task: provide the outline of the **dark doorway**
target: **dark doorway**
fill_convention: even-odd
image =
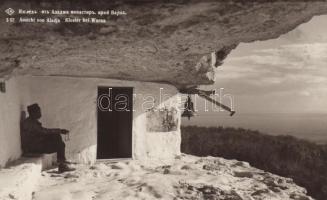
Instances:
[[[133,95],[133,88],[127,87],[98,87],[97,111],[97,159],[127,158],[132,158],[132,127]]]

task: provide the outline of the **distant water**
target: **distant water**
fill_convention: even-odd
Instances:
[[[204,113],[187,120],[187,118],[183,118],[182,125],[186,126],[190,125],[207,126],[207,127],[212,126],[235,127],[239,127],[247,129],[257,130],[264,133],[274,135],[291,135],[296,137],[313,141],[320,144],[327,144],[327,114],[259,114],[235,114],[232,118],[226,113],[220,113],[214,114]]]

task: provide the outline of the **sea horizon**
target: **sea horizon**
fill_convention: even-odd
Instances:
[[[320,144],[327,144],[327,113],[236,113],[233,117],[229,116],[225,111],[220,113],[202,113],[197,115],[190,120],[186,119],[182,119],[182,126],[193,126],[191,125],[210,127],[229,127],[256,130],[262,133],[272,135],[289,135],[293,136],[297,138],[308,140]]]

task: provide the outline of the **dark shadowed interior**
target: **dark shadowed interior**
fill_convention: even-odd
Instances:
[[[98,87],[98,115],[97,130],[98,134],[97,143],[97,159],[127,158],[132,158],[132,102],[133,88],[109,87]],[[101,107],[99,107],[99,103],[101,103]]]

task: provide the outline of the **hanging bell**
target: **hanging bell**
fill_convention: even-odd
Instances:
[[[195,111],[194,110],[194,105],[191,99],[190,95],[188,95],[188,97],[184,104],[184,110],[182,114],[182,117],[187,117],[190,121],[190,118],[194,116]]]

